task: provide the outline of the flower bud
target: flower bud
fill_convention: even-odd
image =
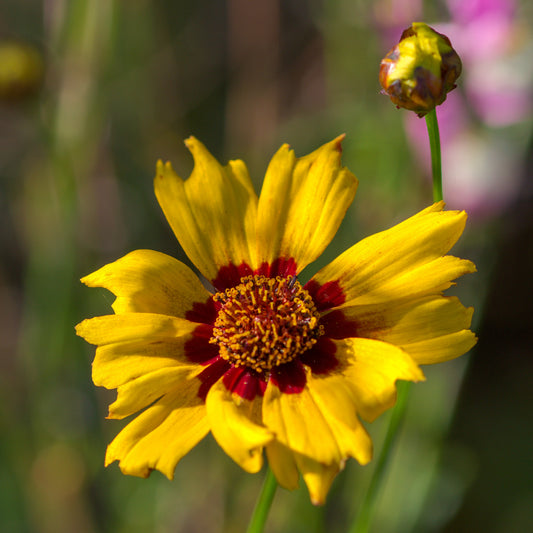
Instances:
[[[11,42],[0,42],[0,101],[11,101],[22,100],[26,97],[36,92],[40,87],[42,83],[44,70],[43,63],[40,53],[32,46],[23,43]]]
[[[402,107],[417,113],[419,117],[423,117],[426,113],[445,101],[447,93],[456,87],[455,83],[461,72],[462,66],[460,58],[451,45],[450,40],[444,35],[437,32],[424,23],[416,22],[403,32],[399,42],[385,57],[381,62],[379,80],[384,93],[388,95],[397,107]]]

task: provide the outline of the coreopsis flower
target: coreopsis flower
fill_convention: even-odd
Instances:
[[[381,62],[379,80],[383,90],[397,107],[401,107],[414,111],[421,117],[445,101],[447,93],[456,87],[455,83],[461,72],[462,66],[460,58],[451,45],[450,40],[444,35],[439,33],[424,23],[416,22],[403,32],[400,41],[385,57]]]
[[[109,418],[120,419],[144,410],[115,437],[106,452],[105,465],[118,460],[122,473],[145,477],[155,468],[172,480],[177,462],[210,432],[225,452],[251,474],[262,469],[264,450],[279,484],[289,489],[297,488],[300,472],[315,504],[323,503],[332,481],[350,456],[365,465],[372,457],[372,441],[360,419],[372,421],[395,403],[395,381],[425,379],[419,365],[446,361],[465,353],[476,341],[470,329],[472,310],[464,307],[457,298],[442,295],[456,277],[476,269],[470,261],[445,255],[462,233],[466,218],[465,212],[443,211],[444,203],[436,203],[398,225],[355,244],[304,284],[297,276],[322,253],[335,234],[355,194],[358,181],[341,163],[341,137],[298,159],[286,144],[279,149],[268,166],[260,198],[254,191],[246,166],[240,159],[222,167],[199,141],[191,137],[186,143],[196,161],[191,177],[184,182],[167,163],[158,162],[154,192],[183,250],[214,289],[210,292],[188,266],[157,251],[137,250],[81,279],[87,286],[107,288],[117,296],[113,306],[115,314],[88,319],[77,326],[77,333],[98,347],[93,365],[93,383],[118,391],[117,399],[109,408]]]

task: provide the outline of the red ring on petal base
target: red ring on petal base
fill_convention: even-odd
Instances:
[[[300,361],[305,365],[308,366],[313,374],[328,374],[336,369],[341,365],[335,355],[337,349],[335,344],[331,339],[326,336],[322,336],[314,346],[300,357]]]
[[[232,263],[229,264],[220,268],[215,279],[211,281],[214,287],[219,291],[223,291],[226,289],[234,287],[240,283],[241,278],[252,274],[253,272],[251,267],[247,263],[243,262],[238,266]]]
[[[263,396],[266,386],[266,382],[263,376],[259,376],[254,372],[248,369],[240,367],[240,368],[232,366],[223,376],[223,382],[227,389],[245,399],[251,401],[258,395]]]
[[[357,323],[353,320],[347,318],[342,310],[338,309],[335,309],[321,317],[320,322],[324,327],[326,337],[337,339],[342,339],[346,338],[357,337]]]
[[[319,312],[323,312],[343,304],[346,301],[346,297],[340,283],[336,280],[327,282],[323,284],[319,284],[316,280],[311,279],[303,288],[308,291],[315,303],[316,307]]]
[[[211,388],[230,368],[230,364],[220,357],[204,369],[197,377],[201,382],[198,392],[198,397],[205,401],[208,393]]]
[[[211,297],[204,302],[196,302],[193,304],[193,308],[185,313],[185,317],[188,321],[207,324],[213,325],[217,315],[217,310],[214,303]]]
[[[263,262],[255,272],[255,274],[262,275],[269,277],[277,277],[275,276],[287,277],[296,275],[297,271],[297,266],[296,262],[293,258],[289,257],[290,258],[279,258],[271,263]]]
[[[338,369],[340,364],[336,356],[336,346],[332,339],[355,336],[356,324],[348,320],[341,310],[322,313],[345,302],[345,295],[338,281],[321,284],[312,280],[303,288],[297,280],[295,260],[281,258],[270,264],[265,263],[257,270],[258,274],[239,277],[241,272],[249,272],[249,266],[244,263],[238,267],[230,264],[219,271],[217,286],[227,288],[203,304],[196,304],[189,316],[207,322],[198,326],[186,346],[186,355],[191,361],[208,366],[197,376],[202,382],[198,395],[204,399],[212,385],[222,377],[226,389],[251,402],[256,396],[262,396],[270,379],[284,394],[297,394],[303,391],[307,382],[305,366],[315,375],[325,375]],[[307,341],[298,332],[300,327],[310,331]],[[275,272],[290,272],[288,276],[267,276]],[[258,349],[265,352],[265,360],[256,354]],[[237,356],[233,357],[231,350],[237,350]],[[274,333],[268,333],[270,327]]]
[[[203,365],[209,364],[213,359],[219,356],[219,350],[208,341],[212,337],[213,327],[207,324],[201,324],[192,331],[192,338],[187,341],[184,346],[184,351],[185,355],[189,361]]]
[[[273,368],[271,373],[270,380],[279,388],[282,393],[291,394],[301,393],[305,387],[307,380],[304,366],[298,359],[289,363]]]

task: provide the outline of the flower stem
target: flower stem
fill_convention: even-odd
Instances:
[[[371,524],[379,493],[384,480],[384,476],[391,452],[398,435],[398,431],[405,416],[411,383],[401,381],[398,385],[398,393],[396,405],[392,413],[384,443],[364,499],[350,533],[368,533]],[[443,201],[440,138],[436,110],[434,109],[425,115],[430,145],[432,166],[433,190],[433,202]]]
[[[379,458],[377,462],[366,494],[350,533],[367,533],[369,530],[380,490],[384,480],[384,476],[391,452],[397,438],[399,428],[404,418],[411,383],[407,382],[400,382],[397,387],[398,391],[397,402],[392,412],[387,432]]]
[[[247,531],[247,533],[261,533],[263,530],[277,487],[277,481],[270,468],[267,468],[265,480],[260,494],[255,506]]]
[[[425,116],[429,139],[430,144],[432,168],[433,188],[433,200],[436,202],[443,200],[442,178],[441,161],[440,139],[438,122],[437,120],[436,109],[432,109]]]

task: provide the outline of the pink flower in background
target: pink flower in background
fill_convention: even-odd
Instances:
[[[509,34],[516,22],[516,4],[514,0],[447,0],[447,5],[451,16],[452,24],[464,29],[467,33],[467,41],[474,45],[470,48],[465,48],[463,59],[465,61],[491,55],[495,50],[507,48]]]
[[[447,0],[452,22],[439,28],[449,36],[462,59],[465,66],[465,89],[469,102],[481,120],[491,126],[504,126],[521,121],[530,116],[532,111],[531,94],[533,69],[530,57],[531,40],[526,29],[521,27],[517,15],[515,0],[475,0],[467,2],[460,0]]]

